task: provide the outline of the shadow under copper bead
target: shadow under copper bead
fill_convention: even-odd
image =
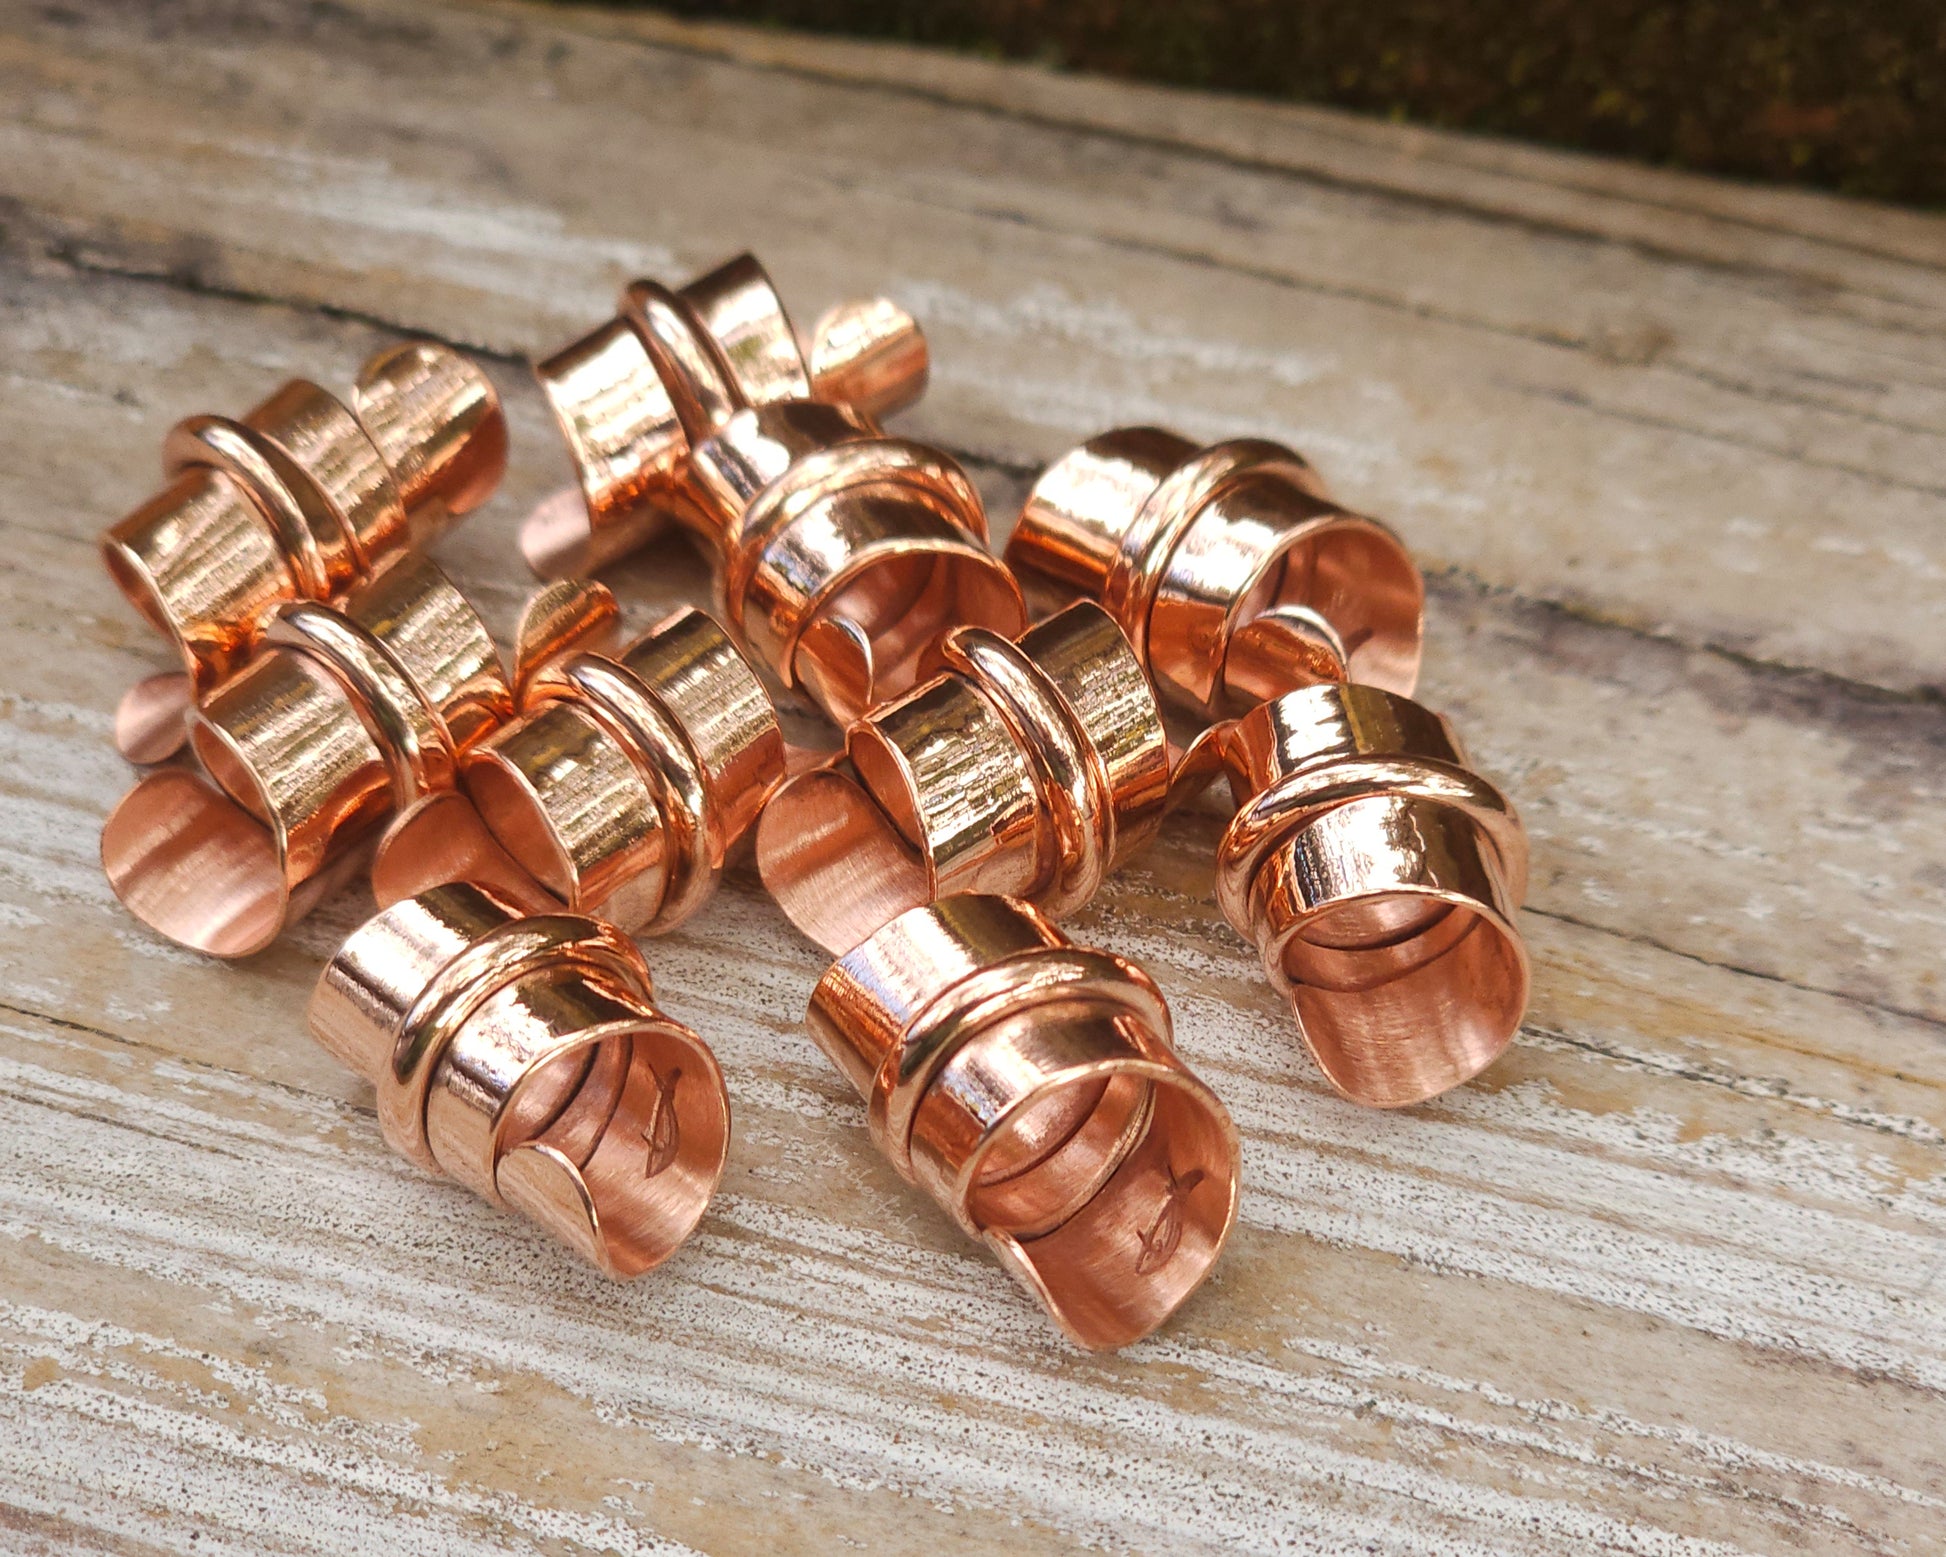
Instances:
[[[655,1008],[648,969],[632,940],[597,920],[569,914],[530,916],[479,886],[454,883],[393,904],[352,934],[325,969],[309,1004],[309,1029],[333,1056],[375,1085],[381,1131],[394,1150],[428,1171],[454,1178],[494,1204],[520,1212],[611,1277],[633,1278],[671,1255],[696,1227],[721,1177],[729,1135],[729,1105],[720,1070],[706,1043]]]
[[[1402,544],[1385,525],[1337,506],[1304,459],[1277,443],[1241,439],[1201,448],[1166,430],[1136,427],[1104,433],[1058,459],[1035,483],[1004,554],[1033,602],[1052,605],[1081,596],[1098,600],[1127,632],[1165,703],[1208,721],[1224,718],[1289,689],[1343,676],[1409,695],[1416,681],[1421,653],[1423,582]]]
[[[304,380],[293,380],[238,419],[197,415],[177,425],[164,444],[169,485],[103,535],[101,555],[116,584],[147,620],[177,646],[186,673],[149,678],[126,698],[117,720],[117,745],[135,761],[158,761],[177,748],[190,701],[241,665],[279,607],[296,600],[331,602],[408,549],[425,543],[492,494],[504,470],[508,438],[496,390],[464,356],[434,343],[408,342],[371,357],[345,401]]]
[[[735,414],[693,450],[691,471],[726,622],[753,658],[841,723],[936,672],[938,643],[952,628],[968,623],[1014,637],[1027,623],[1019,589],[1007,569],[987,550],[987,520],[978,492],[955,461],[924,444],[883,436],[847,409],[799,401],[751,407]]]
[[[926,341],[912,317],[885,298],[839,304],[817,321],[808,347],[801,343],[769,278],[753,256],[744,253],[676,290],[642,279],[624,289],[617,317],[537,365],[536,374],[574,458],[580,491],[551,500],[530,518],[522,534],[522,549],[532,569],[546,579],[594,571],[641,545],[673,518],[694,518],[686,477],[690,447],[743,406],[807,399],[853,407],[867,417],[887,416],[919,399],[929,374]]]
[[[1122,632],[1101,608],[1082,601],[1026,632],[1015,642],[982,628],[958,628],[944,640],[945,673],[898,699],[874,708],[849,725],[843,760],[797,775],[780,789],[758,824],[758,863],[765,885],[797,928],[831,952],[842,952],[905,909],[957,892],[997,892],[1026,899],[1056,918],[1088,901],[1109,871],[1149,842],[1159,827],[1169,790],[1169,752],[1154,695]]]
[[[1239,807],[1218,846],[1217,899],[1231,926],[1257,944],[1270,979],[1289,997],[1306,1043],[1332,1085],[1354,1101],[1388,1108],[1422,1102],[1464,1082],[1488,1066],[1515,1037],[1528,1000],[1528,959],[1513,918],[1526,890],[1527,847],[1523,828],[1502,792],[1472,771],[1445,719],[1402,695],[1358,684],[1326,684],[1288,693],[1205,735],[1185,760],[1184,784],[1221,770]]]
[[[806,1020],[813,1037],[866,1101],[872,1139],[903,1176],[929,1193],[970,1235],[985,1242],[1073,1340],[1095,1350],[1129,1345],[1163,1324],[1209,1273],[1235,1220],[1239,1141],[1225,1108],[1173,1053],[1168,1007],[1148,974],[1122,958],[1075,946],[1034,908],[1003,896],[957,895],[903,913],[832,965],[813,992]]]
[[[722,628],[708,615],[685,607],[624,648],[615,645],[617,614],[612,595],[599,583],[561,581],[538,594],[523,617],[516,677],[521,716],[464,753],[460,763],[463,791],[427,797],[388,830],[374,866],[374,888],[382,905],[448,880],[470,880],[497,887],[524,906],[593,913],[632,933],[662,934],[689,918],[711,895],[732,849],[746,836],[785,770],[783,737],[767,692]]]
[[[147,773],[109,814],[100,839],[104,867],[115,893],[135,916],[173,941],[213,955],[235,958],[262,949],[365,858],[377,828],[395,809],[454,785],[460,755],[512,713],[512,701],[497,651],[475,610],[429,559],[410,553],[334,605],[289,601],[275,609],[260,647],[238,671],[205,696],[189,716],[189,740],[202,772],[170,766]]]

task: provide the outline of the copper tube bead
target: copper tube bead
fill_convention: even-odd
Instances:
[[[927,1191],[974,1238],[984,1241],[1070,1338],[1094,1350],[1128,1345],[1163,1324],[1208,1274],[1229,1235],[1237,1204],[1239,1144],[1226,1109],[1174,1054],[1167,1005],[1146,972],[1117,956],[1076,946],[1031,906],[999,895],[955,895],[898,916],[833,965],[815,988],[806,1017],[812,1036],[865,1100],[872,1139],[904,1178]]]
[[[1518,818],[1502,793],[1472,770],[1446,719],[1399,694],[1359,684],[1321,684],[1281,696],[1205,737],[1185,760],[1187,769],[1223,770],[1239,808],[1218,845],[1217,901],[1234,929],[1256,943],[1271,981],[1289,997],[1306,1044],[1333,1087],[1359,1103],[1393,1108],[1425,1101],[1475,1076],[1503,1051],[1518,1030],[1529,992],[1528,959],[1513,915],[1525,896],[1528,846]]]
[[[660,934],[687,920],[712,894],[730,851],[746,836],[784,772],[784,743],[772,704],[761,683],[721,627],[701,611],[682,609],[622,649],[607,644],[614,616],[612,596],[599,584],[571,583],[542,592],[523,621],[518,684],[521,716],[462,754],[460,793],[429,797],[387,831],[374,866],[374,887],[381,905],[443,881],[465,879],[499,887],[525,906],[591,913],[633,933]],[[561,643],[558,622],[564,613],[576,619]]]
[[[203,699],[190,716],[189,741],[203,771],[170,766],[145,775],[106,818],[101,843],[104,868],[118,897],[136,917],[173,941],[213,955],[233,958],[261,950],[358,863],[384,817],[423,794],[452,788],[460,755],[513,712],[498,653],[476,612],[431,561],[410,553],[334,606],[288,601],[274,609],[258,652]]]
[[[798,400],[740,410],[692,451],[691,474],[726,623],[751,655],[789,688],[803,691],[840,724],[935,673],[941,637],[956,626],[970,623],[1012,638],[1027,624],[1020,591],[1007,569],[988,550],[985,512],[977,491],[953,459],[921,444],[880,435],[845,409]]]
[[[366,363],[345,402],[305,379],[289,382],[239,419],[196,415],[177,425],[163,444],[168,485],[102,536],[102,555],[112,579],[147,620],[176,645],[189,678],[152,677],[126,699],[116,725],[118,745],[135,760],[157,760],[176,748],[189,701],[240,666],[280,605],[297,600],[332,601],[410,547],[424,544],[492,494],[504,470],[508,437],[497,394],[487,378],[462,355],[430,342],[410,342],[379,352]]]
[[[1034,484],[1004,555],[1034,602],[1054,605],[1079,596],[1098,600],[1126,631],[1166,703],[1208,721],[1228,717],[1265,698],[1347,672],[1350,679],[1409,694],[1416,681],[1421,652],[1423,583],[1403,544],[1383,524],[1340,508],[1302,457],[1276,443],[1240,439],[1203,448],[1160,428],[1133,427],[1104,433],[1059,458]]]
[[[610,1276],[632,1278],[669,1257],[696,1227],[721,1177],[729,1135],[729,1105],[720,1070],[706,1043],[655,1008],[648,969],[634,943],[607,924],[577,915],[529,916],[476,885],[452,884],[394,904],[353,933],[324,970],[308,1007],[309,1030],[334,1057],[375,1085],[381,1131],[390,1146],[425,1170],[453,1178],[496,1205],[518,1211]]]
[[[1155,697],[1122,632],[1101,608],[1082,601],[1024,633],[1016,643],[983,628],[959,628],[944,639],[945,674],[857,719],[846,732],[846,760],[800,774],[781,787],[759,821],[757,851],[763,881],[795,926],[828,950],[841,953],[905,909],[957,892],[998,892],[1032,901],[1052,917],[1067,913],[1092,897],[1107,873],[1154,838],[1169,789],[1169,755]]]
[[[535,372],[570,449],[581,490],[536,510],[522,533],[522,549],[531,567],[545,579],[594,571],[641,545],[669,519],[694,516],[686,479],[690,447],[743,406],[806,399],[852,406],[868,417],[888,415],[919,399],[930,366],[924,336],[911,316],[884,298],[839,304],[817,321],[808,349],[800,341],[770,280],[753,256],[743,253],[676,290],[642,279],[624,289],[617,317],[537,365]]]

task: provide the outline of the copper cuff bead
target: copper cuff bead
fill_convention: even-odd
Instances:
[[[1092,896],[1108,872],[1152,839],[1161,821],[1170,783],[1167,744],[1153,693],[1121,632],[1100,608],[1084,601],[1027,631],[1017,642],[979,628],[959,628],[944,640],[945,674],[854,721],[846,733],[846,761],[802,773],[781,788],[758,824],[758,862],[766,886],[799,929],[832,952],[842,952],[903,910],[957,892],[998,892],[1030,900],[1050,915],[1068,913]]]
[[[1032,600],[1053,605],[1081,596],[1098,600],[1128,634],[1166,703],[1209,722],[1295,687],[1345,677],[1403,693],[1413,691],[1420,658],[1424,585],[1403,545],[1383,524],[1338,507],[1304,459],[1276,443],[1237,439],[1201,449],[1173,433],[1138,426],[1102,434],[1058,459],[1035,483],[1005,553]]]
[[[188,736],[203,772],[170,766],[145,775],[105,820],[101,842],[103,864],[116,894],[136,917],[178,943],[218,956],[237,957],[262,949],[361,859],[378,826],[394,809],[454,785],[460,755],[513,712],[498,653],[474,609],[431,562],[408,555],[332,607],[309,601],[286,602],[275,610],[256,654],[193,709]]]
[[[906,1179],[924,1189],[972,1236],[983,1241],[1073,1340],[1095,1350],[1128,1345],[1161,1325],[1202,1281],[1219,1255],[1235,1216],[1239,1149],[1235,1129],[1219,1100],[1176,1058],[1167,1007],[1148,974],[1122,958],[1075,946],[1032,907],[1006,897],[962,894],[908,911],[830,967],[813,992],[806,1020],[816,1041],[866,1101],[872,1140]]]
[[[537,511],[522,533],[522,549],[535,572],[549,578],[593,571],[641,545],[672,517],[694,520],[686,466],[693,445],[743,406],[806,399],[851,406],[870,418],[890,414],[920,398],[929,373],[926,344],[915,320],[886,299],[839,304],[817,321],[809,348],[802,345],[769,278],[755,259],[744,253],[676,290],[642,279],[623,290],[617,317],[537,365],[535,371],[574,459],[580,490]]]
[[[150,678],[126,698],[117,720],[117,741],[126,756],[155,761],[176,749],[189,700],[238,668],[281,605],[300,600],[329,602],[487,499],[504,471],[508,439],[496,391],[466,358],[442,346],[415,341],[381,352],[367,362],[345,403],[304,379],[290,382],[238,419],[197,415],[177,425],[164,444],[169,485],[102,536],[102,555],[114,582],[150,623],[177,646],[187,675]]]
[[[720,1179],[729,1135],[729,1104],[714,1056],[698,1036],[656,1010],[642,954],[624,935],[596,920],[574,915],[522,917],[512,905],[473,885],[448,885],[394,904],[355,932],[328,964],[309,1003],[310,1030],[328,1052],[375,1085],[381,1130],[391,1147],[424,1169],[455,1179],[496,1205],[516,1210],[609,1275],[629,1279],[665,1260],[693,1231]]]
[[[1286,694],[1207,736],[1186,760],[1189,767],[1221,765],[1239,808],[1218,846],[1216,897],[1231,926],[1256,943],[1271,981],[1289,997],[1306,1044],[1333,1086],[1355,1101],[1387,1108],[1422,1102],[1464,1082],[1492,1063],[1516,1034],[1528,998],[1528,960],[1513,918],[1526,889],[1527,847],[1524,832],[1507,798],[1472,770],[1444,718],[1398,694],[1358,684],[1325,684]]]
[[[374,887],[382,904],[446,880],[468,879],[499,887],[527,906],[596,914],[633,933],[660,934],[685,921],[711,896],[731,849],[746,835],[784,772],[784,743],[769,696],[723,629],[707,615],[685,607],[624,648],[612,647],[613,599],[601,585],[563,583],[537,597],[523,623],[518,675],[521,716],[470,749],[461,760],[462,793],[429,797],[387,831],[374,870]]]

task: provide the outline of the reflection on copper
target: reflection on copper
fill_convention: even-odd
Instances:
[[[332,607],[301,599],[275,607],[257,652],[202,700],[189,717],[189,741],[202,771],[166,767],[142,777],[103,824],[102,857],[111,885],[130,912],[166,937],[215,956],[236,957],[260,950],[362,859],[376,828],[395,808],[454,785],[461,755],[512,713],[512,699],[497,652],[475,610],[432,562],[410,553]]]
[[[720,1179],[729,1137],[729,1103],[717,1063],[702,1039],[655,1008],[648,969],[634,943],[606,923],[576,915],[523,916],[515,906],[476,886],[453,883],[395,903],[355,932],[327,965],[309,1004],[309,1029],[329,1053],[376,1086],[380,1126],[388,1144],[416,1165],[459,1181],[496,1205],[520,1212],[611,1277],[632,1278],[668,1258],[695,1229]]]
[[[752,255],[743,254],[676,290],[642,279],[624,289],[617,317],[535,367],[573,458],[581,490],[567,501],[551,500],[535,512],[522,533],[522,551],[535,571],[547,579],[594,571],[634,549],[663,527],[666,518],[693,518],[687,463],[691,448],[741,407],[802,399],[852,407],[869,419],[891,414],[920,398],[930,370],[924,337],[912,317],[884,298],[839,304],[818,321],[808,348],[801,343],[769,278]]]
[[[116,720],[117,743],[133,761],[157,761],[179,748],[192,702],[242,665],[279,607],[295,601],[332,602],[412,546],[423,544],[491,495],[505,469],[506,427],[494,387],[466,357],[434,343],[410,342],[379,353],[367,362],[346,401],[303,379],[290,382],[238,419],[197,415],[177,425],[164,444],[168,485],[103,536],[101,553],[114,582],[152,625],[177,646],[188,681],[151,678],[132,690]]]
[[[1201,449],[1171,432],[1140,427],[1112,430],[1060,458],[1035,482],[1005,555],[1035,603],[1056,604],[1079,596],[1099,600],[1129,635],[1165,702],[1208,721],[1228,717],[1271,695],[1337,677],[1335,659],[1352,679],[1409,695],[1416,681],[1421,647],[1423,584],[1407,552],[1386,526],[1337,506],[1303,458],[1276,443],[1242,439]]]
[[[1306,1043],[1332,1085],[1355,1101],[1388,1108],[1422,1102],[1470,1079],[1494,1060],[1516,1034],[1528,998],[1528,960],[1513,915],[1526,894],[1527,848],[1524,832],[1507,798],[1471,769],[1447,720],[1400,694],[1357,684],[1323,684],[1286,694],[1207,734],[1189,752],[1178,778],[1177,797],[1205,778],[1224,773],[1239,809],[1218,846],[1217,898],[1230,924],[1257,944],[1271,980],[1289,997]]]
[[[460,765],[465,795],[430,795],[392,825],[378,851],[373,883],[381,904],[448,880],[470,880],[498,887],[531,909],[559,906],[600,916],[628,931],[659,935],[688,919],[712,893],[727,859],[784,775],[784,743],[768,694],[728,636],[710,616],[685,607],[624,648],[614,646],[614,599],[602,585],[569,580],[540,592],[523,618],[517,676],[520,717],[464,753]]]
[[[901,914],[829,968],[813,993],[806,1019],[813,1037],[866,1101],[873,1141],[906,1179],[924,1189],[972,1236],[984,1242],[1074,1341],[1093,1349],[1121,1347],[1150,1334],[1180,1306],[1214,1266],[1235,1217],[1239,1144],[1227,1111],[1173,1052],[1168,1008],[1146,972],[1119,957],[1073,945],[1034,908],[1003,896],[958,895]]]
[[[1012,575],[986,548],[986,517],[978,493],[955,461],[924,445],[880,435],[846,410],[801,401],[746,408],[697,445],[690,462],[705,544],[714,562],[724,619],[753,658],[840,723],[908,689],[937,670],[939,641],[956,626],[974,625],[1011,638],[1025,626],[1024,606]]]
[[[1068,913],[1093,895],[1107,872],[1145,845],[1159,827],[1170,784],[1167,744],[1153,693],[1119,627],[1099,608],[1083,601],[1029,630],[1016,642],[981,628],[958,628],[943,641],[946,673],[850,724],[845,759],[789,779],[766,809],[758,825],[758,863],[765,885],[799,929],[830,951],[843,952],[902,911],[955,892],[997,892],[1030,900],[1052,916]]]

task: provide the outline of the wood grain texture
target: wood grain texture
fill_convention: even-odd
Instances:
[[[858,45],[527,7],[0,4],[0,534],[0,1128],[0,1551],[208,1553],[1118,1549],[1426,1553],[1931,1553],[1946,1529],[1946,711],[1934,690],[1946,674],[1946,221],[1346,120]],[[628,273],[680,274],[748,244],[802,308],[881,286],[921,312],[937,345],[936,387],[905,425],[964,454],[1002,517],[1038,461],[1107,424],[1139,418],[1288,437],[1312,453],[1348,500],[1395,519],[1435,570],[1425,697],[1454,714],[1533,832],[1535,1001],[1522,1042],[1480,1082],[1427,1108],[1381,1117],[1332,1098],[1207,894],[1215,818],[1192,816],[1079,919],[1077,932],[1147,961],[1172,995],[1184,1054],[1228,1099],[1246,1138],[1242,1225],[1214,1280],[1159,1337],[1115,1358],[1081,1356],[869,1148],[859,1112],[797,1026],[819,960],[742,876],[694,927],[649,948],[663,1000],[717,1046],[739,1111],[726,1189],[693,1246],[643,1283],[608,1286],[528,1230],[385,1153],[364,1090],[300,1033],[317,964],[369,906],[347,893],[250,964],[218,967],[162,946],[118,912],[94,861],[98,819],[128,779],[106,740],[114,697],[160,657],[96,568],[93,535],[148,488],[161,430],[187,410],[236,408],[288,373],[337,382],[388,332],[422,329],[489,352],[515,422],[509,489],[441,551],[502,631],[525,593],[512,531],[566,469],[517,360],[595,318]],[[702,570],[673,546],[620,572],[634,613],[701,590]]]

